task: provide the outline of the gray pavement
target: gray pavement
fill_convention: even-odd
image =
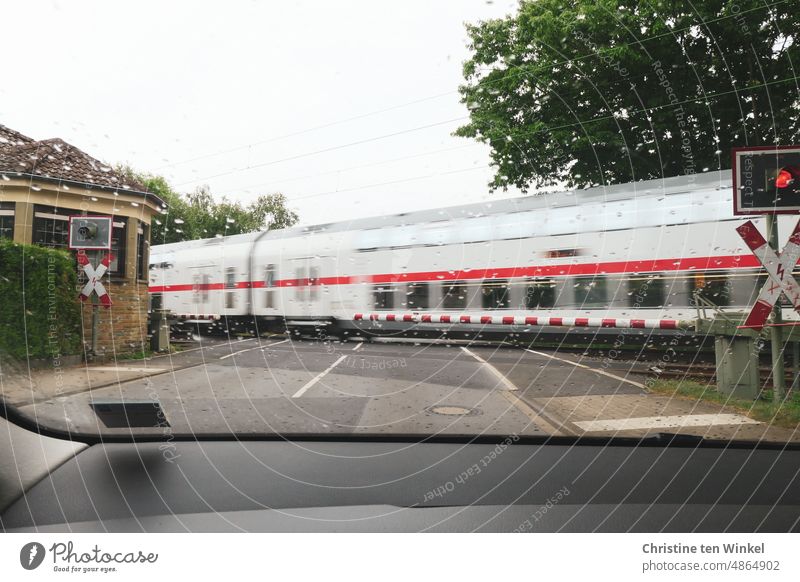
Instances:
[[[203,344],[178,354],[59,371],[45,370],[2,378],[3,397],[40,422],[80,432],[126,432],[130,429],[108,429],[97,419],[89,405],[92,400],[159,400],[170,425],[167,430],[174,434],[216,433],[257,434],[269,433],[294,434],[321,433],[397,434],[604,435],[641,436],[659,431],[686,432],[712,437],[797,439],[795,434],[758,423],[718,405],[685,401],[647,394],[640,371],[616,365],[612,368],[574,354],[520,349],[501,345],[447,345],[440,343],[382,343],[298,341],[276,336],[230,341],[203,339]],[[154,429],[141,428],[132,430],[146,434]]]

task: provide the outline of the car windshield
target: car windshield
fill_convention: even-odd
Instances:
[[[728,2],[651,4],[560,0],[412,2],[79,3],[27,2],[4,8],[4,43],[20,52],[5,63],[0,130],[0,386],[4,413],[41,429],[75,437],[332,436],[387,437],[629,439],[788,443],[799,440],[800,292],[795,279],[800,251],[800,94],[796,73],[798,12],[791,2],[740,5]]]

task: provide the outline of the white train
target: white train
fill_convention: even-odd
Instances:
[[[542,333],[542,325],[625,327],[673,327],[674,322],[697,318],[699,300],[724,310],[743,311],[751,305],[765,278],[755,258],[745,246],[734,229],[746,219],[732,216],[730,172],[712,173],[503,200],[343,222],[154,246],[151,253],[150,276],[151,305],[168,309],[189,322],[227,327],[324,326],[339,333],[361,328],[384,333],[424,329],[439,331]],[[796,218],[781,218],[781,233],[786,239]],[[752,219],[764,231],[763,218]]]

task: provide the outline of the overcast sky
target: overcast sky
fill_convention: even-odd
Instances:
[[[208,183],[214,193],[247,202],[261,193],[283,192],[305,224],[479,201],[511,194],[490,194],[486,185],[490,178],[488,147],[450,135],[468,115],[455,90],[462,80],[461,65],[468,55],[464,24],[514,13],[516,0],[297,1],[137,2],[30,1],[3,4],[3,82],[0,88],[0,122],[36,139],[60,137],[108,163],[126,162],[139,169],[165,175],[180,192]]]

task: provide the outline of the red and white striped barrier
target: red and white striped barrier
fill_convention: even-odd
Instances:
[[[461,314],[432,314],[410,313],[399,314],[387,313],[357,313],[352,317],[356,321],[401,322],[443,324],[467,324],[533,326],[579,327],[659,329],[678,329],[690,326],[691,322],[672,319],[633,319],[611,318],[553,317],[488,315],[484,314],[473,315]]]
[[[215,321],[221,319],[221,315],[211,314],[177,314],[176,317],[181,320],[213,320]]]

